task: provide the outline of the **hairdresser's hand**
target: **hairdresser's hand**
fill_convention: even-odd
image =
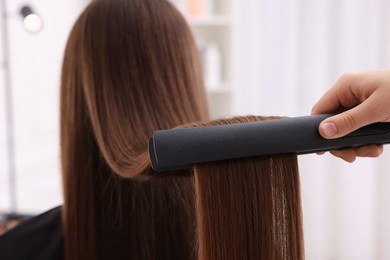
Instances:
[[[319,131],[322,136],[329,139],[341,137],[365,125],[377,122],[390,122],[390,70],[371,71],[356,73],[344,74],[320,99],[314,106],[312,110],[312,114],[318,114],[343,112],[335,116],[326,119],[319,125]],[[383,145],[369,145],[355,149],[348,149],[337,151],[331,151],[332,154],[349,162],[353,162],[357,156],[362,157],[377,157],[383,152]]]

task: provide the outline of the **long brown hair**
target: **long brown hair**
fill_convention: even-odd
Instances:
[[[96,0],[89,5],[76,22],[69,38],[64,57],[61,87],[61,152],[64,193],[63,221],[66,259],[194,259],[198,258],[205,259],[302,259],[303,253],[298,173],[295,155],[245,159],[194,166],[194,173],[187,171],[157,174],[150,169],[147,153],[147,142],[154,130],[171,128],[176,126],[193,127],[200,125],[235,123],[266,119],[257,117],[247,117],[209,122],[206,102],[195,45],[188,27],[183,18],[169,2],[164,0]],[[187,124],[196,120],[204,123]]]
[[[302,225],[302,217],[297,156],[293,154],[285,154],[250,158],[238,159],[199,164],[194,166],[199,247],[198,245],[199,259],[203,260],[244,259],[285,259],[298,260],[304,258],[304,247]],[[264,117],[246,116],[194,124],[191,126],[210,125],[233,124],[276,119],[275,117]]]
[[[155,178],[147,182],[128,178],[137,176],[150,176],[145,147],[150,136],[156,129],[164,129],[208,118],[208,109],[195,45],[189,29],[184,19],[167,0],[98,0],[92,2],[79,17],[70,34],[64,56],[61,86],[61,154],[64,194],[63,218],[66,259],[120,259],[126,256],[135,259],[189,259],[193,254],[192,250],[194,217],[192,178]]]

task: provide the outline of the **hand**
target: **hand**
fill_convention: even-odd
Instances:
[[[359,128],[372,123],[379,122],[390,122],[390,69],[385,70],[371,71],[357,73],[351,73],[343,75],[320,99],[314,106],[312,110],[312,114],[336,113],[341,113],[326,119],[319,125],[319,131],[322,136],[329,139],[341,137]],[[331,151],[332,154],[349,162],[353,162],[357,156],[362,157],[377,157],[383,152],[383,145],[369,145],[354,149],[348,149],[337,151]]]

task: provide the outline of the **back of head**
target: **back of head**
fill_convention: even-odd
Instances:
[[[200,165],[194,167],[196,198],[195,206],[193,177],[187,172],[166,174],[161,179],[151,172],[147,154],[147,141],[154,131],[208,119],[206,100],[195,45],[188,27],[179,12],[167,0],[94,0],[78,19],[70,35],[64,57],[61,87],[61,155],[64,186],[64,204],[63,217],[66,259],[188,259],[197,258],[195,226],[197,216],[199,239],[199,258],[204,259],[302,259],[302,238],[298,174],[294,155],[284,157],[254,158]],[[227,124],[263,120],[264,118],[246,117],[233,119],[192,124],[185,127],[215,124]]]
[[[162,0],[103,0],[92,2],[77,21],[70,36],[64,58],[62,81],[62,119],[64,124],[72,121],[83,112],[87,114],[96,140],[105,158],[113,169],[121,173],[121,167],[130,167],[111,157],[114,152],[118,158],[133,156],[139,146],[143,146],[153,131],[203,119],[207,119],[208,115],[205,94],[195,46],[190,32],[184,19],[168,1]],[[85,98],[79,102],[86,104],[71,104],[76,97]]]
[[[144,259],[153,258],[157,255],[168,259],[189,257],[191,240],[182,237],[192,236],[192,223],[193,207],[188,206],[192,200],[192,183],[190,178],[167,179],[144,182],[119,177],[132,178],[140,173],[149,171],[145,147],[153,131],[209,118],[196,48],[189,29],[184,19],[167,0],[96,0],[91,3],[79,17],[70,34],[64,56],[61,85],[61,156],[64,187],[64,215],[65,248],[67,259],[90,259],[131,256]],[[172,238],[174,233],[179,238]]]

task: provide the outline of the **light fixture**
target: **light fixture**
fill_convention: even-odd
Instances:
[[[25,29],[30,32],[35,33],[42,29],[43,23],[41,17],[35,13],[33,11],[31,7],[27,5],[25,5],[20,9],[20,13],[23,17],[24,20],[23,21]]]

